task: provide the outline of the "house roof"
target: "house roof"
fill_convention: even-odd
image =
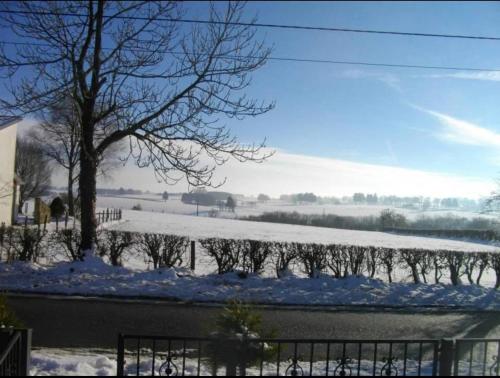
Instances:
[[[0,130],[1,130],[8,127],[21,121],[22,119],[21,117],[13,116],[0,116]]]

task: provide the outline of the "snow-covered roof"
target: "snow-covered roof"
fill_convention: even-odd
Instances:
[[[1,130],[17,123],[21,121],[22,119],[21,117],[13,116],[0,116],[0,130]]]

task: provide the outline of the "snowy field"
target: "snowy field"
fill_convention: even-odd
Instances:
[[[492,289],[496,277],[490,268],[483,277],[484,287],[473,285],[450,286],[445,275],[441,284],[412,284],[407,271],[394,271],[395,283],[385,283],[385,273],[381,270],[374,279],[355,277],[340,279],[325,276],[317,279],[307,279],[299,266],[292,267],[293,273],[284,278],[275,278],[272,266],[261,276],[251,275],[245,279],[234,273],[217,276],[215,264],[197,242],[196,271],[192,272],[185,268],[153,270],[145,260],[145,255],[139,252],[124,257],[124,268],[111,267],[98,258],[84,263],[67,263],[61,254],[40,264],[15,263],[11,264],[0,263],[0,290],[19,292],[48,293],[72,295],[159,298],[192,302],[214,302],[223,303],[231,299],[237,299],[252,303],[267,304],[342,306],[439,307],[463,308],[479,310],[500,310],[500,292]],[[175,234],[189,237],[193,240],[210,237],[313,243],[331,243],[392,248],[421,248],[433,250],[480,251],[498,251],[497,247],[474,243],[433,238],[397,235],[387,233],[345,230],[222,219],[140,211],[124,210],[124,221],[107,225],[107,228],[126,231]]]
[[[123,216],[124,222],[108,227],[112,229],[127,231],[172,234],[187,236],[193,239],[212,237],[294,242],[331,244],[331,243],[351,245],[370,246],[393,248],[419,248],[435,250],[440,249],[462,251],[500,251],[500,249],[490,245],[444,239],[415,236],[396,235],[389,233],[338,229],[271,223],[242,221],[230,219],[223,219],[141,211],[123,210]]]
[[[327,204],[323,205],[319,204],[293,204],[278,200],[273,200],[263,203],[258,202],[254,199],[246,199],[242,201],[239,201],[235,213],[227,212],[220,212],[217,217],[230,218],[261,215],[266,212],[297,212],[303,214],[333,214],[341,216],[378,216],[382,210],[392,207],[380,205]],[[153,194],[142,194],[144,195],[126,196],[98,196],[98,207],[105,208],[113,208],[132,209],[133,206],[140,204],[143,210],[153,212],[190,215],[195,215],[197,210],[195,205],[186,204],[182,203],[179,196],[172,197],[165,201],[159,195]],[[428,217],[451,215],[467,218],[484,217],[496,217],[493,215],[488,215],[475,212],[451,210],[436,210],[420,211],[393,207],[392,209],[399,213],[404,215],[409,219],[415,219],[421,216],[430,216]],[[199,206],[198,211],[200,216],[208,216],[208,212],[214,207]]]

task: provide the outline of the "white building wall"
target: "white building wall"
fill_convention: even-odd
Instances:
[[[4,223],[7,225],[11,225],[14,205],[14,190],[13,186],[14,182],[15,164],[16,137],[17,133],[17,125],[15,124],[5,127],[0,127],[0,224]]]

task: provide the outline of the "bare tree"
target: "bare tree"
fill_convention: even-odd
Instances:
[[[16,156],[16,161],[15,166],[17,175],[21,180],[19,195],[18,208],[19,212],[23,214],[23,206],[27,199],[40,196],[49,188],[51,181],[52,169],[49,160],[45,154],[43,148],[36,142],[26,137],[21,137],[17,139]]]
[[[61,103],[51,106],[46,114],[42,114],[43,119],[38,126],[36,131],[30,135],[43,146],[45,152],[54,162],[67,171],[67,186],[68,212],[70,216],[75,216],[75,199],[74,188],[78,183],[80,171],[79,169],[80,157],[80,128],[79,123],[78,110],[69,97]],[[106,151],[101,158],[98,164],[98,175],[103,176],[109,176],[111,171],[118,167],[120,163],[117,156],[123,146],[117,143]]]
[[[262,102],[246,97],[245,90],[250,83],[250,74],[265,64],[271,51],[256,37],[255,20],[246,21],[242,19],[244,7],[242,3],[210,4],[206,23],[178,22],[183,14],[181,3],[168,1],[113,2],[100,1],[33,2],[2,2],[0,10],[4,23],[15,33],[19,41],[14,48],[2,46],[0,63],[11,83],[9,95],[1,100],[3,110],[13,114],[39,113],[70,96],[78,111],[80,131],[80,182],[82,250],[94,250],[96,230],[96,180],[98,161],[106,150],[119,141],[128,140],[130,158],[140,167],[152,166],[159,178],[171,183],[185,177],[191,186],[218,186],[213,177],[215,168],[229,159],[261,162],[270,155],[263,150],[264,144],[242,145],[227,126],[220,123],[220,118],[241,118],[260,115],[272,109],[275,104]]]

